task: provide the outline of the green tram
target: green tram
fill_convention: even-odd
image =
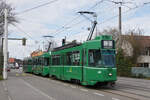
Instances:
[[[32,60],[33,61],[32,64],[33,62],[32,67],[32,72],[35,74],[45,76],[49,76],[50,61],[50,57],[49,53],[45,53],[39,56],[33,57]]]
[[[27,73],[32,73],[33,69],[32,71],[32,65],[33,67],[32,63],[33,65],[32,60],[31,58],[25,58],[23,62],[23,71]]]
[[[37,74],[38,75],[39,74],[43,76],[49,76],[49,72],[50,62],[50,57],[49,53],[45,53],[39,56],[37,56],[30,58],[26,58],[24,61],[24,69],[23,67],[24,71],[24,72],[29,73]]]
[[[64,45],[60,47],[56,48],[52,51],[47,53],[44,53],[43,55],[32,58],[32,62],[33,62],[31,67],[32,71],[26,71],[28,72],[32,72],[35,74],[40,74],[44,76],[48,75],[51,77],[55,77],[61,80],[75,81],[80,83],[83,85],[94,85],[98,84],[105,85],[109,83],[114,83],[117,79],[117,74],[115,60],[115,43],[111,36],[109,35],[101,35],[103,36],[99,36],[92,40],[87,41],[81,44],[75,42],[75,41],[69,44]],[[30,67],[30,65],[27,66]]]

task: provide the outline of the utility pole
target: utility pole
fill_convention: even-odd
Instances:
[[[3,79],[5,79],[6,81],[7,77],[7,73],[8,59],[8,24],[7,20],[8,12],[6,8],[4,11],[4,49],[3,47],[4,60],[3,73]]]
[[[119,0],[121,1],[119,2],[112,1],[106,0],[115,4],[119,4],[119,28],[118,26],[119,30],[119,48],[121,48],[122,42],[123,41],[122,34],[122,6],[124,6],[129,8],[131,8],[125,5],[127,3],[134,4],[131,2],[124,2],[123,0]]]
[[[121,8],[121,4],[120,2],[119,11],[119,48],[121,48],[122,42],[122,35],[121,37],[122,33],[122,13]]]

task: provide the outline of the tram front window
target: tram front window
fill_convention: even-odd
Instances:
[[[101,61],[101,54],[100,49],[91,49],[93,50],[89,50],[88,62],[89,66],[94,67],[101,67],[102,62]]]
[[[113,55],[102,55],[103,63],[104,66],[107,67],[114,67],[115,65],[115,56]]]

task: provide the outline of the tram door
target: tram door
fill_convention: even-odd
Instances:
[[[64,71],[65,59],[65,55],[63,53],[61,57],[62,61],[62,69],[61,74],[61,78],[64,78]]]
[[[86,66],[86,61],[87,63],[86,58],[87,60],[86,55],[86,49],[83,49],[82,52],[82,81],[84,81],[84,66]]]

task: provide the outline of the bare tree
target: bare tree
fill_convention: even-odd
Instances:
[[[15,8],[11,8],[13,7],[9,4],[6,4],[3,0],[1,1],[0,2],[0,35],[2,35],[4,31],[4,27],[3,29],[4,23],[4,9],[7,9],[8,11],[8,25],[10,24],[14,24],[19,21],[17,19],[16,17],[14,11],[13,13],[14,9]]]
[[[141,56],[141,54],[145,49],[146,45],[143,44],[147,41],[144,40],[143,31],[140,29],[135,29],[133,30],[129,30],[126,34],[128,35],[124,35],[125,40],[132,46],[132,57],[131,55],[132,59],[132,61],[135,65],[137,63],[137,59]]]
[[[12,24],[16,24],[14,23],[18,22],[14,12],[13,13],[14,9],[15,8],[11,8],[13,7],[9,4],[7,4],[2,0],[0,0],[0,66],[3,66],[3,60],[2,45],[2,36],[4,32],[4,9],[7,9],[8,11],[8,18],[7,16],[8,20],[8,25]],[[0,67],[0,74],[2,74],[2,67]]]
[[[112,35],[113,38],[116,42],[116,47],[120,47],[117,45],[119,45],[118,41],[119,43],[119,30],[115,28],[107,28],[109,29],[105,29],[101,32],[98,32],[98,35]]]
[[[141,55],[141,51],[142,53],[144,48],[145,50],[145,45],[143,43],[143,30],[139,29],[133,29],[135,30],[130,30],[125,33],[126,34],[121,36],[121,49],[123,49],[124,55],[125,56],[127,56],[131,58],[133,63],[136,64],[137,62],[138,57]],[[99,32],[99,35],[112,35],[114,40],[116,41],[116,48],[118,51],[119,43],[117,42],[120,42],[119,39],[119,31],[115,28],[107,28],[109,29],[105,29],[101,32]]]

